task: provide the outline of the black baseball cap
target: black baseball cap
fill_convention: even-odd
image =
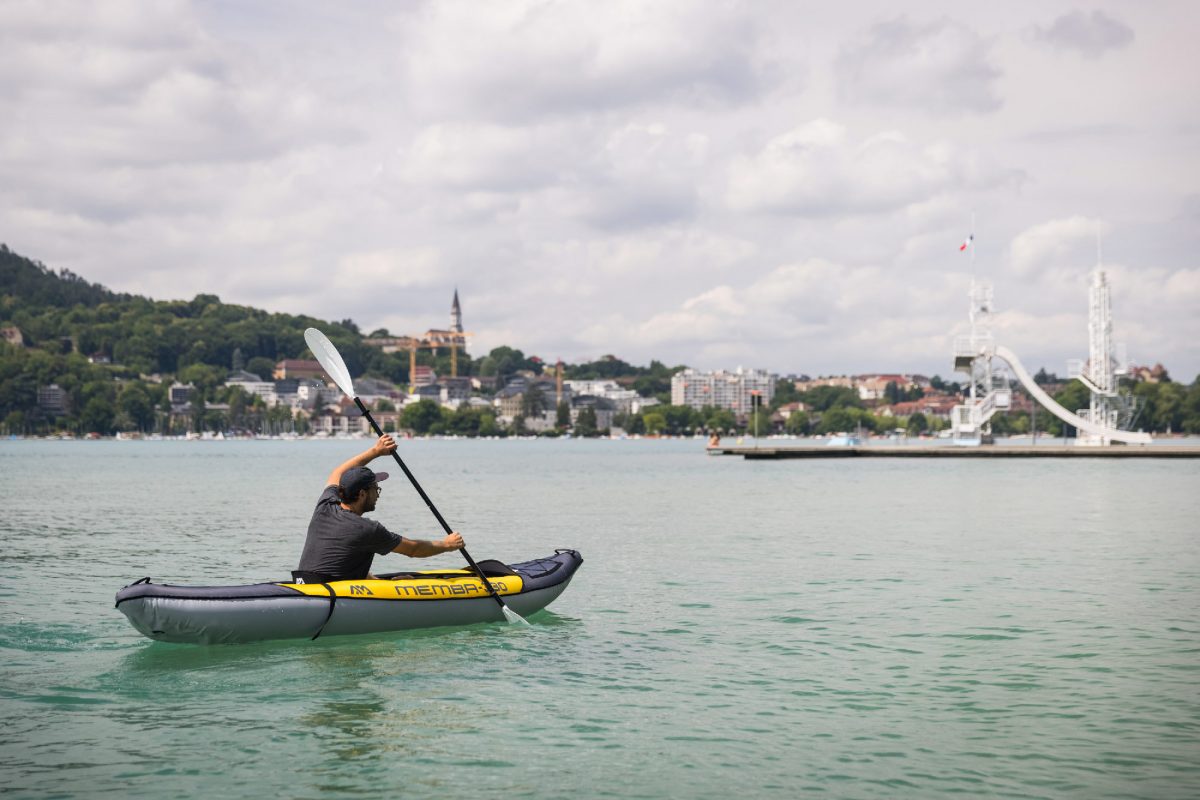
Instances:
[[[339,482],[339,487],[343,497],[348,499],[357,497],[359,492],[387,479],[389,473],[383,472],[377,473],[366,467],[355,467],[343,472]]]

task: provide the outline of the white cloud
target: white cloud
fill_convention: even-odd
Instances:
[[[1014,237],[1010,248],[1012,269],[1019,276],[1030,277],[1050,269],[1068,267],[1081,272],[1081,264],[1095,263],[1097,238],[1105,232],[1104,226],[1098,221],[1079,216],[1065,219],[1053,220],[1033,226]],[[1091,261],[1081,257],[1084,245],[1091,244]]]
[[[431,186],[482,191],[512,192],[545,187],[562,177],[561,170],[585,155],[584,148],[574,145],[574,137],[561,126],[508,126],[485,123],[445,123],[431,126],[421,131],[402,155],[399,178]]]
[[[175,299],[207,291],[232,302],[410,332],[444,324],[451,294],[459,286],[476,354],[503,343],[554,358],[615,353],[629,360],[819,372],[913,369],[948,374],[948,337],[964,322],[970,259],[955,250],[976,210],[980,224],[974,275],[996,281],[998,305],[1021,318],[1012,335],[1052,366],[1086,345],[1086,275],[1095,262],[1095,222],[1106,221],[1117,322],[1135,350],[1183,375],[1196,370],[1196,245],[1193,171],[1198,30],[1189,5],[1121,6],[1121,23],[1138,34],[1124,43],[1094,26],[1075,38],[1042,7],[977,8],[960,22],[945,18],[942,2],[918,2],[893,22],[895,4],[812,7],[779,1],[590,4],[525,0],[344,7],[303,0],[281,7],[259,4],[14,2],[0,3],[0,239],[19,252],[123,290]],[[1120,58],[1059,58],[1034,29],[1076,52],[1120,46]]]
[[[112,4],[19,3],[5,7],[6,18],[0,26],[0,97],[8,105],[38,111],[15,116],[12,124],[0,127],[0,154],[4,160],[68,170],[87,168],[150,168],[191,163],[245,162],[282,155],[299,141],[344,141],[354,135],[316,96],[284,75],[271,73],[250,54],[232,48],[206,34],[187,3],[150,4],[117,2]]]
[[[741,12],[736,6],[709,4],[699,10],[693,2],[644,3],[626,0],[606,4],[602,10],[588,4],[528,2],[502,3],[445,2],[427,5],[419,13],[395,22],[406,42],[401,56],[410,92],[432,115],[507,120],[580,113],[666,102],[727,104],[757,95],[766,81],[764,66],[756,59],[756,27],[766,21]]]
[[[1134,31],[1127,25],[1096,9],[1089,14],[1078,9],[1056,18],[1049,27],[1034,27],[1033,38],[1056,48],[1078,52],[1088,58],[1098,58],[1108,51],[1126,47],[1134,41]]]
[[[668,350],[676,343],[688,342],[696,356],[688,363],[703,367],[732,366],[730,360],[746,365],[774,366],[781,370],[836,371],[838,361],[826,353],[836,335],[838,353],[852,352],[860,364],[885,364],[901,357],[914,340],[946,353],[951,334],[945,323],[929,320],[929,311],[945,305],[945,297],[910,282],[908,275],[892,274],[876,267],[854,267],[818,259],[778,266],[742,288],[722,284],[685,299],[675,308],[635,320],[617,313],[584,330],[579,339],[598,348],[603,342],[618,343],[623,347]],[[763,353],[775,354],[765,361]]]
[[[885,107],[916,108],[941,114],[994,112],[1003,105],[995,87],[1001,71],[991,62],[989,41],[964,24],[946,19],[924,25],[915,25],[904,17],[872,26],[865,35],[843,47],[836,60],[835,71],[841,96],[852,103]]]
[[[943,141],[920,146],[898,131],[885,131],[854,142],[844,127],[827,119],[818,119],[775,137],[753,155],[735,157],[729,169],[728,200],[731,209],[820,216],[882,212],[925,203],[947,191],[979,185],[998,185],[1009,178],[1003,171],[989,167],[981,168],[976,158]]]
[[[418,286],[429,286],[446,277],[442,271],[438,252],[429,247],[412,250],[379,250],[346,254],[339,262],[336,271],[338,283],[344,281],[349,285],[359,285],[374,291],[384,292]]]
[[[675,133],[660,123],[629,122],[611,130],[589,124],[560,122],[519,126],[463,122],[434,125],[419,132],[411,146],[405,148],[391,179],[455,193],[452,201],[461,206],[461,191],[477,198],[516,195],[551,208],[553,213],[603,229],[636,228],[691,217],[698,201],[694,178],[704,161],[706,140],[701,134]],[[480,209],[490,206],[498,213],[510,213],[512,205],[483,202]]]

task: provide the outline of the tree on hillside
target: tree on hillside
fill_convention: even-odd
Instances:
[[[1050,384],[1056,384],[1061,382],[1060,378],[1056,375],[1052,373],[1048,373],[1044,367],[1040,367],[1033,377],[1034,382],[1039,385]]]
[[[657,434],[662,433],[666,425],[666,420],[663,414],[658,411],[654,411],[642,415],[644,427],[647,434]]]
[[[152,430],[155,418],[154,402],[144,385],[138,382],[129,382],[121,391],[118,402],[118,410],[125,415],[135,429],[142,431]]]
[[[548,408],[548,400],[545,393],[541,389],[534,387],[529,387],[522,395],[521,412],[521,416],[527,418],[540,417]]]
[[[785,429],[789,434],[796,435],[805,435],[809,433],[811,428],[811,424],[809,416],[804,412],[797,411],[790,414],[785,423]]]
[[[276,362],[272,359],[260,356],[256,356],[249,359],[246,363],[246,370],[251,373],[259,376],[262,380],[267,381],[272,380]]]
[[[415,403],[406,406],[402,412],[399,420],[401,427],[411,430],[418,434],[427,434],[436,423],[441,422],[442,418],[441,408],[439,404],[429,399],[423,399]]]
[[[575,421],[574,431],[577,436],[586,437],[595,437],[599,435],[597,423],[597,417],[594,409],[590,407],[581,408]]]
[[[493,349],[488,355],[481,359],[479,363],[475,368],[475,374],[487,377],[497,376],[501,385],[505,383],[519,371],[527,370],[540,373],[540,364],[526,358],[522,351],[506,346],[502,346]]]
[[[795,389],[795,384],[792,380],[782,379],[776,382],[775,392],[770,406],[773,411],[787,404],[797,402],[801,402],[801,393]]]
[[[818,386],[810,389],[802,394],[802,399],[809,407],[818,412],[833,408],[856,407],[861,408],[863,404],[856,390],[848,387],[832,386]]]

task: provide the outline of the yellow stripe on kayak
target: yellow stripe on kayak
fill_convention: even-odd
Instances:
[[[457,599],[490,596],[480,579],[464,570],[462,577],[420,579],[339,581],[328,583],[337,597],[378,599],[383,600],[424,600]],[[489,582],[499,595],[510,595],[519,593],[523,587],[523,580],[516,575],[489,578]],[[302,584],[286,583],[282,585],[310,596],[329,597],[328,593],[323,584]]]

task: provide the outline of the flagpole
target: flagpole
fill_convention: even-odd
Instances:
[[[970,268],[972,284],[974,283],[974,267],[975,255],[974,234],[976,221],[975,217],[975,213],[973,210],[970,231],[970,245],[968,249],[970,250]]]

